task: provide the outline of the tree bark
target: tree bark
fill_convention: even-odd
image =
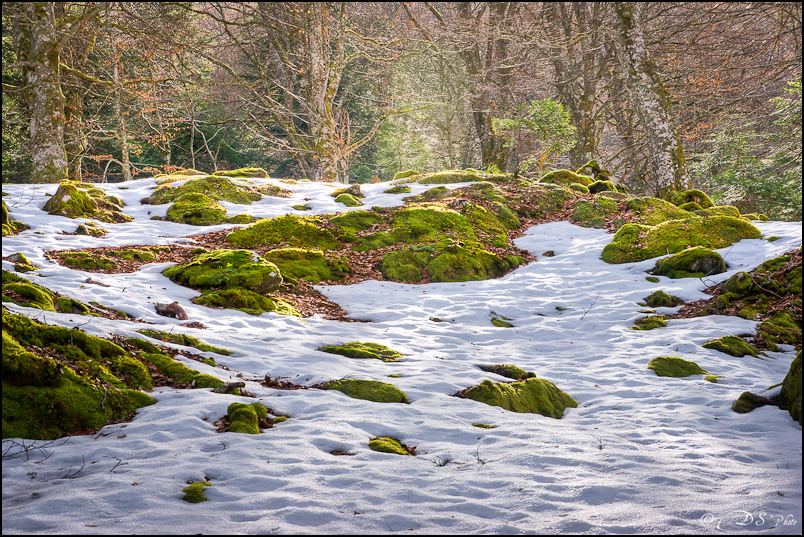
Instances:
[[[633,3],[617,2],[615,6],[616,24],[618,35],[618,56],[630,102],[640,120],[646,139],[646,143],[649,154],[648,163],[649,180],[656,194],[669,187],[676,190],[683,190],[689,188],[689,180],[687,176],[683,147],[677,134],[670,110],[671,102],[656,65],[651,59],[645,42],[644,27],[639,7]]]

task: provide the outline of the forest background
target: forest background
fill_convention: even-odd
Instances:
[[[646,196],[692,187],[708,190],[717,204],[734,204],[744,213],[762,212],[775,220],[801,220],[802,149],[801,102],[801,3],[795,2],[357,2],[353,3],[115,2],[2,2],[2,182],[52,183],[68,178],[94,182],[127,180],[187,168],[210,171],[260,166],[276,177],[363,183],[391,179],[398,171],[467,168],[516,173],[535,178],[554,168],[579,169],[594,159],[617,183]]]

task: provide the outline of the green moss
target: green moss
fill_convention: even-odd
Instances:
[[[517,256],[508,256],[504,258],[498,256],[480,248],[471,250],[466,248],[457,247],[450,250],[446,250],[430,262],[427,268],[433,282],[473,281],[494,278],[502,275],[522,264],[523,259]]]
[[[2,236],[6,236],[13,235],[22,230],[27,229],[28,226],[17,221],[11,220],[7,206],[4,200],[2,202]]]
[[[738,413],[747,413],[756,408],[767,405],[772,403],[765,397],[748,392],[743,392],[735,402],[732,407],[732,410]]]
[[[86,305],[74,299],[66,297],[54,297],[53,299],[59,312],[79,314],[83,315],[90,314],[90,308]]]
[[[198,503],[207,501],[204,490],[203,488],[213,486],[209,481],[202,481],[190,484],[189,486],[182,489],[184,493],[182,500],[191,503]]]
[[[649,330],[653,329],[667,326],[667,323],[662,316],[650,316],[639,319],[635,321],[634,326],[630,327],[631,330]]]
[[[696,212],[702,210],[701,206],[696,202],[692,201],[694,202],[690,202],[679,205],[679,208],[682,209],[686,211],[691,211]]]
[[[535,373],[526,371],[516,366],[509,364],[498,364],[496,365],[488,365],[486,366],[482,365],[478,367],[484,371],[493,373],[516,380],[523,380],[523,379],[536,377]]]
[[[706,374],[707,372],[695,363],[675,356],[661,356],[651,360],[647,367],[655,372],[657,376],[670,377],[685,377],[700,374]]]
[[[229,431],[232,432],[252,434],[260,434],[259,420],[267,417],[267,411],[266,407],[259,403],[243,404],[245,403],[233,403],[229,405],[227,413],[230,421],[230,426]]]
[[[652,283],[657,283],[660,281],[659,278],[653,277],[654,276],[649,276],[645,278],[648,281]]]
[[[680,299],[670,295],[661,290],[658,290],[653,293],[644,299],[647,306],[654,307],[674,307],[684,302]]]
[[[777,344],[802,345],[802,334],[801,325],[786,311],[776,313],[772,318],[761,323],[757,328],[759,335],[762,336],[769,345],[770,350],[774,351],[778,350]]]
[[[767,215],[760,213],[749,213],[747,214],[743,214],[742,217],[748,220],[753,220],[762,221],[766,222],[771,220],[770,219]]]
[[[588,187],[589,192],[593,194],[606,191],[617,191],[616,187],[611,181],[607,180],[596,180],[589,184]]]
[[[695,246],[658,261],[652,270],[654,274],[666,276],[672,278],[696,277],[698,278],[714,274],[725,272],[727,268],[723,258],[716,252],[701,246]]]
[[[429,204],[413,207],[408,207],[395,211],[391,226],[391,231],[372,234],[360,240],[355,249],[365,250],[380,248],[399,243],[435,243],[445,239],[445,232],[451,232],[458,235],[467,240],[476,242],[477,238],[468,219],[454,210],[435,204]]]
[[[662,199],[650,197],[645,197],[641,198],[634,198],[628,201],[626,205],[627,210],[631,211],[638,219],[640,223],[653,226],[671,220],[684,219],[692,217],[689,212],[678,207]]]
[[[280,270],[284,278],[296,280],[303,279],[315,283],[327,280],[338,281],[350,272],[347,260],[343,257],[326,254],[320,250],[312,250],[297,248],[281,248],[266,252],[263,257],[268,261],[274,263]]]
[[[42,287],[21,279],[18,281],[3,282],[3,298],[23,306],[36,308],[48,311],[55,311],[53,299],[55,295],[50,291]],[[8,293],[13,293],[19,295],[12,298]]]
[[[88,335],[80,331],[40,324],[24,316],[3,312],[3,379],[2,400],[3,438],[16,437],[36,439],[52,439],[83,430],[103,427],[109,422],[124,419],[136,409],[154,403],[153,398],[132,388],[148,388],[150,377],[122,348],[106,340]],[[59,362],[48,356],[34,354],[25,350],[25,346],[47,349],[53,354],[62,356]]]
[[[695,213],[700,216],[731,216],[737,218],[741,216],[738,208],[733,206],[714,206],[707,209],[696,210]]]
[[[311,207],[305,204],[295,204],[297,205],[292,205],[291,208],[300,211],[307,211],[311,210]]]
[[[347,193],[342,193],[337,196],[335,201],[343,204],[349,207],[354,207],[363,205],[359,198],[351,194]]]
[[[64,265],[81,270],[107,270],[117,268],[117,263],[112,259],[102,255],[92,254],[85,252],[68,252],[63,254],[62,261]]]
[[[521,192],[511,196],[506,200],[506,204],[520,217],[541,218],[559,211],[563,210],[567,201],[576,197],[576,194],[570,189],[558,184],[534,184]]]
[[[178,383],[191,385],[195,382],[195,389],[206,388],[217,388],[225,383],[221,380],[212,376],[204,374],[189,368],[167,355],[161,353],[151,353],[145,352],[140,355],[140,359],[152,364],[160,370],[164,375]]]
[[[539,179],[539,182],[544,183],[556,183],[571,184],[576,183],[587,187],[593,183],[594,179],[590,176],[579,174],[573,171],[565,169],[559,169],[546,174]]]
[[[272,423],[276,424],[279,423],[286,421],[291,418],[284,416],[277,416],[272,419]]]
[[[395,181],[413,176],[414,175],[418,175],[419,173],[417,170],[409,169],[408,170],[400,171],[395,174],[392,180]]]
[[[706,342],[702,345],[704,348],[716,350],[734,356],[739,357],[749,355],[757,357],[759,352],[754,346],[739,336],[726,336]]]
[[[782,383],[779,405],[781,409],[788,410],[792,418],[802,425],[802,365],[801,350],[799,350],[790,367]]]
[[[488,429],[495,428],[498,426],[494,425],[487,424],[481,423],[473,423],[472,426],[480,428],[484,428]]]
[[[423,277],[423,271],[432,258],[431,252],[425,251],[418,251],[412,248],[388,252],[383,257],[381,263],[381,271],[386,279],[394,281],[410,283],[417,283],[421,281]]]
[[[759,238],[762,234],[756,227],[743,219],[724,216],[717,216],[704,219],[695,217],[683,220],[671,220],[652,227],[636,224],[625,224],[614,236],[611,243],[604,247],[601,259],[609,263],[619,263],[634,262],[664,255],[678,253],[691,246],[701,246],[713,249],[726,247],[742,239]]]
[[[251,247],[275,245],[285,242],[289,246],[308,248],[320,248],[326,250],[337,248],[338,243],[331,231],[319,228],[312,220],[291,214],[273,218],[263,219],[247,227],[236,230],[228,234],[226,238],[229,243],[241,247]]]
[[[673,204],[679,206],[686,203],[693,202],[697,203],[701,208],[706,209],[714,206],[708,195],[700,190],[694,189],[690,189],[679,193],[673,196],[671,200]]]
[[[319,347],[318,350],[329,353],[341,355],[354,358],[369,358],[378,359],[387,362],[396,362],[398,358],[402,358],[402,354],[383,345],[375,343],[367,343],[356,341],[340,345]]]
[[[202,195],[216,202],[222,200],[239,204],[249,204],[262,198],[260,190],[247,182],[230,179],[224,176],[213,175],[201,178],[188,179],[181,185],[177,187],[166,185],[158,187],[149,198],[141,201],[146,204],[161,204],[173,202],[191,194],[198,196]],[[196,198],[202,200],[204,198]]]
[[[226,349],[221,348],[206,344],[194,337],[183,334],[175,334],[162,331],[144,329],[137,332],[149,337],[163,341],[171,342],[172,343],[195,348],[202,351],[208,351],[227,356],[231,356],[232,352]]]
[[[191,192],[182,195],[168,208],[165,219],[168,221],[199,226],[217,225],[227,221],[227,214],[225,209],[210,197],[200,193]]]
[[[395,185],[385,190],[384,193],[389,194],[399,194],[410,193],[411,191],[410,187],[406,185]]]
[[[236,309],[252,315],[258,315],[268,312],[272,312],[283,315],[301,316],[291,304],[280,299],[262,295],[247,289],[234,287],[226,289],[202,292],[202,296],[192,299],[194,303],[211,307]]]
[[[198,255],[188,264],[170,267],[164,270],[163,274],[175,282],[197,289],[207,289],[216,288],[220,289],[243,288],[262,294],[266,294],[277,290],[283,281],[279,268],[274,263],[267,261],[249,250],[231,250],[224,249]]]
[[[510,411],[525,413],[535,413],[558,419],[562,417],[565,409],[569,407],[575,408],[578,404],[573,398],[558,388],[548,380],[533,377],[511,383],[493,382],[489,380],[485,380],[478,385],[463,391],[457,395],[493,406],[498,406]]]
[[[109,255],[127,260],[149,262],[156,260],[157,256],[154,251],[148,248],[143,249],[135,248],[133,249],[123,249],[109,252]]]
[[[619,207],[618,202],[604,198],[596,198],[593,200],[579,200],[575,203],[571,220],[575,223],[585,227],[604,228],[606,225],[607,218],[619,212]]]
[[[101,237],[109,231],[99,227],[95,223],[91,222],[87,222],[87,223],[79,225],[73,235],[85,235],[95,237]]]
[[[87,183],[66,180],[61,182],[56,192],[44,205],[44,210],[50,214],[64,216],[70,218],[88,218],[110,223],[130,222],[132,218],[121,212],[123,205],[122,201],[115,197],[106,195],[105,191]]]
[[[338,390],[353,398],[385,403],[408,403],[410,402],[406,394],[393,385],[377,381],[350,379],[343,379],[335,381],[330,381],[323,386],[323,389],[330,390]]]
[[[220,171],[214,172],[213,176],[234,177],[243,177],[266,178],[270,178],[269,174],[262,168],[239,168],[239,169]]]
[[[730,293],[737,296],[745,296],[751,289],[753,285],[751,276],[745,272],[738,272],[723,283],[722,290],[727,293]]]
[[[409,456],[412,454],[403,447],[399,440],[391,437],[375,437],[369,441],[369,448],[375,451]]]
[[[352,242],[355,239],[354,235],[360,231],[364,231],[370,228],[374,225],[382,221],[382,218],[373,211],[365,210],[348,211],[336,216],[331,217],[327,220],[338,229],[338,235],[341,240]]]
[[[439,186],[427,190],[414,196],[406,197],[402,200],[407,203],[430,202],[440,200],[450,196],[452,191],[448,188],[444,186]]]
[[[493,317],[491,321],[491,324],[498,327],[503,327],[510,328],[514,326],[506,321],[498,317]]]

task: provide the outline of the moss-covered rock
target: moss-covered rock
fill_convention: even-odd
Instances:
[[[157,368],[161,373],[170,379],[173,379],[175,384],[180,384],[193,386],[197,389],[208,388],[217,388],[223,385],[223,381],[210,375],[204,374],[189,368],[183,364],[174,360],[171,356],[164,354],[160,351],[155,353],[145,352],[141,353],[138,357],[142,360],[151,364]]]
[[[68,252],[63,254],[62,261],[64,265],[81,270],[109,270],[117,268],[118,264],[112,259],[103,255],[93,254],[86,252]]]
[[[138,332],[149,337],[159,340],[195,348],[202,351],[208,351],[227,356],[233,354],[229,350],[206,344],[194,337],[183,334],[176,334],[162,331],[143,329]]]
[[[747,355],[757,357],[759,353],[757,348],[739,336],[724,336],[720,338],[708,341],[702,345],[704,348],[716,350],[733,356],[740,357]]]
[[[407,203],[416,203],[437,201],[449,197],[451,193],[450,189],[442,185],[443,186],[434,187],[414,196],[405,197],[403,200]]]
[[[105,235],[108,231],[98,226],[93,222],[86,222],[85,224],[81,224],[77,227],[76,231],[71,234],[76,235],[85,235],[95,237],[101,237]]]
[[[282,248],[267,251],[262,257],[278,266],[284,279],[296,280],[303,279],[313,283],[324,281],[338,281],[350,272],[348,262],[344,257],[325,254],[323,251],[298,248]]]
[[[369,343],[354,341],[342,345],[324,346],[318,348],[318,350],[329,353],[341,355],[354,358],[368,358],[377,359],[387,362],[397,362],[397,358],[401,358],[402,354],[383,345],[375,343]]]
[[[204,489],[213,485],[208,481],[194,482],[181,490],[184,492],[183,500],[189,503],[200,503],[208,500],[205,495]]]
[[[544,183],[554,183],[571,184],[576,183],[587,187],[594,182],[594,178],[589,176],[577,173],[571,170],[563,169],[559,169],[546,174],[539,179],[539,182]]]
[[[40,267],[32,263],[24,254],[18,252],[8,256],[8,260],[12,262],[14,266],[14,271],[24,273],[39,269]]]
[[[659,260],[651,272],[657,275],[663,275],[674,279],[688,277],[694,277],[698,278],[719,273],[725,272],[727,268],[724,260],[717,252],[701,246],[697,246],[687,249],[663,259]]]
[[[663,316],[649,316],[636,320],[634,324],[629,330],[649,330],[653,329],[667,326],[667,322]]]
[[[385,190],[384,193],[389,194],[402,194],[411,192],[411,188],[407,185],[395,185]]]
[[[341,203],[349,207],[354,207],[363,205],[359,198],[351,194],[346,193],[342,193],[336,197],[336,202]]]
[[[178,197],[172,205],[168,208],[165,219],[172,222],[201,226],[222,224],[227,221],[227,212],[220,204],[210,197],[199,192],[189,192]]]
[[[381,263],[381,271],[386,279],[394,281],[410,283],[419,283],[423,278],[423,271],[427,266],[433,257],[434,247],[427,250],[415,247],[389,252],[383,256]]]
[[[90,336],[79,330],[43,325],[26,317],[4,311],[2,353],[3,369],[2,410],[2,438],[17,437],[35,439],[51,439],[89,429],[100,428],[111,422],[124,419],[138,408],[155,403],[152,397],[138,390],[151,388],[150,377],[139,362],[135,360],[122,348],[107,340]],[[35,354],[26,350],[26,346],[49,350],[49,354]],[[58,361],[50,356],[59,356]]]
[[[369,448],[375,451],[409,456],[413,454],[404,446],[401,443],[398,439],[390,437],[375,437],[369,441]]]
[[[631,198],[626,205],[627,210],[631,212],[638,220],[641,223],[652,226],[671,220],[691,218],[692,216],[689,212],[661,199],[651,197]]]
[[[3,301],[9,301],[23,306],[36,308],[48,311],[58,311],[64,313],[89,314],[90,310],[86,305],[74,299],[60,296],[48,289],[18,276],[7,271],[3,270],[2,289]]]
[[[707,194],[700,190],[695,189],[691,189],[676,194],[671,198],[671,202],[677,206],[680,206],[690,202],[694,202],[703,209],[713,207],[713,203]]]
[[[233,231],[227,235],[226,239],[229,243],[239,247],[251,247],[277,245],[285,242],[289,246],[305,248],[319,248],[325,250],[335,249],[338,245],[338,241],[330,230],[320,228],[314,223],[317,219],[308,217],[304,218],[297,215],[290,214],[282,216],[260,220],[250,226]]]
[[[780,396],[779,405],[781,409],[788,410],[793,419],[802,424],[802,364],[801,351],[800,349],[792,362],[788,372],[783,381]]]
[[[10,219],[10,215],[5,201],[3,199],[2,204],[2,236],[8,236],[13,235],[23,230],[28,228],[28,226],[20,222],[16,221]]]
[[[269,312],[285,315],[301,316],[292,304],[278,298],[270,297],[243,288],[233,287],[235,288],[207,291],[203,291],[202,296],[192,299],[194,303],[210,307],[236,309],[252,315],[258,315]]]
[[[110,223],[130,222],[132,218],[120,211],[124,205],[120,199],[106,194],[105,191],[88,183],[67,180],[61,182],[56,192],[44,205],[44,210],[50,214],[64,216],[70,218],[88,218]]]
[[[765,341],[771,351],[779,351],[778,344],[785,344],[799,346],[802,344],[802,331],[801,324],[794,319],[789,312],[784,311],[776,313],[769,319],[762,322],[757,328],[757,332]]]
[[[409,169],[408,170],[400,171],[395,174],[392,180],[393,181],[398,181],[396,180],[404,179],[410,177],[414,175],[419,175],[419,172],[417,170]]]
[[[718,216],[704,219],[696,217],[682,220],[671,220],[655,226],[648,226],[637,224],[625,224],[614,236],[611,243],[605,246],[601,257],[605,262],[614,264],[640,261],[668,254],[674,254],[693,246],[701,246],[712,249],[723,248],[743,239],[759,238],[762,232],[744,219],[725,216]]]
[[[733,206],[714,206],[707,209],[702,209],[694,211],[696,215],[704,217],[709,216],[731,216],[736,218],[741,217],[741,215],[738,208]]]
[[[233,403],[229,405],[227,412],[230,423],[229,432],[252,434],[260,434],[259,420],[267,417],[267,408],[263,405],[259,403],[253,403],[249,404],[241,403]]]
[[[512,328],[514,325],[506,321],[510,320],[510,319],[503,317],[496,317],[496,316],[491,319],[491,324],[498,327],[508,328]]]
[[[117,257],[125,260],[147,262],[151,262],[156,260],[157,256],[155,249],[147,248],[133,248],[129,249],[121,249],[108,252],[110,256]]]
[[[550,381],[543,379],[532,377],[523,380],[510,383],[496,382],[485,380],[478,385],[462,391],[456,395],[494,406],[498,406],[510,411],[522,413],[535,413],[558,419],[562,417],[566,407],[576,408],[578,404],[572,397],[558,388]]]
[[[677,297],[668,294],[661,290],[658,290],[653,293],[644,299],[647,306],[652,307],[674,307],[684,302]]]
[[[683,358],[672,356],[660,356],[651,360],[647,368],[653,370],[657,376],[670,377],[684,377],[701,374],[705,374],[708,372],[694,362],[682,359]]]
[[[338,390],[353,398],[385,403],[408,403],[410,402],[406,394],[393,385],[377,381],[350,379],[342,379],[325,383],[322,387],[327,390]]]
[[[240,169],[228,170],[220,170],[213,173],[212,176],[233,177],[241,177],[264,178],[270,178],[269,174],[262,168],[238,168]]]
[[[496,255],[481,248],[470,249],[458,247],[445,250],[431,261],[427,267],[432,282],[451,282],[484,280],[498,277],[514,269],[525,261],[520,257],[512,255],[501,257]]]
[[[605,228],[607,219],[613,215],[619,213],[619,205],[616,201],[604,198],[596,198],[592,200],[579,200],[575,202],[573,213],[571,218],[573,222],[584,227]]]
[[[150,197],[143,199],[142,203],[155,205],[169,203],[177,201],[182,197],[192,194],[197,196],[202,195],[214,201],[226,201],[241,204],[249,204],[262,198],[262,196],[259,189],[249,182],[233,180],[225,176],[216,176],[188,179],[177,187],[168,184],[157,187]]]
[[[227,289],[237,287],[246,289],[264,295],[277,290],[283,282],[279,268],[273,263],[265,260],[249,250],[229,250],[223,249],[197,255],[191,262],[184,265],[178,265],[164,269],[163,274],[175,282],[197,289]]]
[[[747,413],[756,408],[771,404],[773,403],[767,398],[763,396],[751,393],[747,391],[742,393],[732,406],[732,410],[738,413]]]
[[[382,221],[382,218],[375,212],[368,210],[356,210],[329,217],[328,222],[336,227],[338,238],[345,242],[354,242],[356,233],[367,230],[376,224]]]
[[[523,380],[523,379],[536,377],[535,373],[524,370],[516,366],[509,364],[497,364],[495,365],[484,365],[478,366],[481,370],[497,374],[515,380]]]
[[[596,180],[587,186],[590,193],[595,194],[600,192],[609,191],[616,192],[617,188],[611,181],[607,180]]]

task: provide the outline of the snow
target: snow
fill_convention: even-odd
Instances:
[[[66,235],[84,221],[48,215],[40,210],[57,185],[2,185],[12,218],[32,226],[27,232],[3,239],[3,257],[20,251],[42,269],[25,277],[80,301],[96,301],[158,325],[151,328],[185,333],[234,352],[231,357],[209,354],[232,371],[188,361],[189,366],[222,379],[278,377],[305,384],[347,377],[388,381],[407,393],[412,404],[384,404],[352,399],[337,391],[306,390],[278,391],[247,381],[247,388],[264,405],[292,418],[259,435],[216,432],[213,424],[232,402],[255,400],[203,390],[154,389],[157,404],[140,409],[132,422],[107,426],[97,435],[68,437],[15,455],[10,441],[3,441],[3,533],[178,533],[349,533],[730,533],[801,534],[802,428],[786,412],[770,405],[739,415],[730,406],[743,391],[763,392],[783,379],[795,354],[791,346],[761,358],[736,358],[700,346],[711,338],[755,332],[756,322],[725,316],[670,320],[667,327],[648,331],[628,330],[643,308],[637,304],[657,288],[689,301],[707,297],[702,289],[801,245],[801,223],[756,223],[765,236],[778,235],[780,241],[744,240],[720,251],[731,269],[709,279],[645,280],[655,261],[608,266],[598,258],[612,235],[562,222],[533,226],[516,243],[539,259],[496,280],[418,285],[374,281],[317,288],[363,323],[209,309],[189,301],[200,293],[173,283],[160,273],[169,263],[149,264],[132,274],[92,274],[60,266],[44,257],[45,250],[104,246],[168,244],[181,237],[240,226],[197,227],[149,219],[165,213],[167,206],[139,205],[155,185],[153,178],[101,186],[124,201],[133,223],[99,225],[111,231],[105,238]],[[507,380],[477,368],[478,364],[510,363],[550,380],[579,402],[559,420],[532,414],[519,414],[450,395],[485,379]],[[231,215],[321,214],[349,210],[329,196],[334,186],[254,179],[295,191],[290,199],[265,197],[249,206],[223,203]],[[77,326],[93,335],[133,337],[147,325],[36,310],[9,304],[8,308],[52,325]],[[406,355],[399,363],[352,359],[315,350],[318,346],[358,340],[381,343]],[[699,375],[681,379],[659,377],[645,367],[653,357],[679,355],[722,377],[712,384]],[[411,194],[383,194],[389,184],[362,185],[365,206],[392,206],[433,186],[411,184]],[[367,443],[373,436],[392,436],[417,449],[417,457],[371,452]],[[152,304],[175,301],[208,330],[180,327],[181,322],[156,315]],[[180,499],[188,481],[208,480],[207,502],[192,505]],[[514,328],[493,327],[492,317],[507,316]],[[303,213],[290,208],[302,202],[313,209]],[[477,422],[497,425],[492,430],[473,427]],[[88,276],[110,287],[85,284]],[[334,456],[332,450],[349,451],[353,456]]]

